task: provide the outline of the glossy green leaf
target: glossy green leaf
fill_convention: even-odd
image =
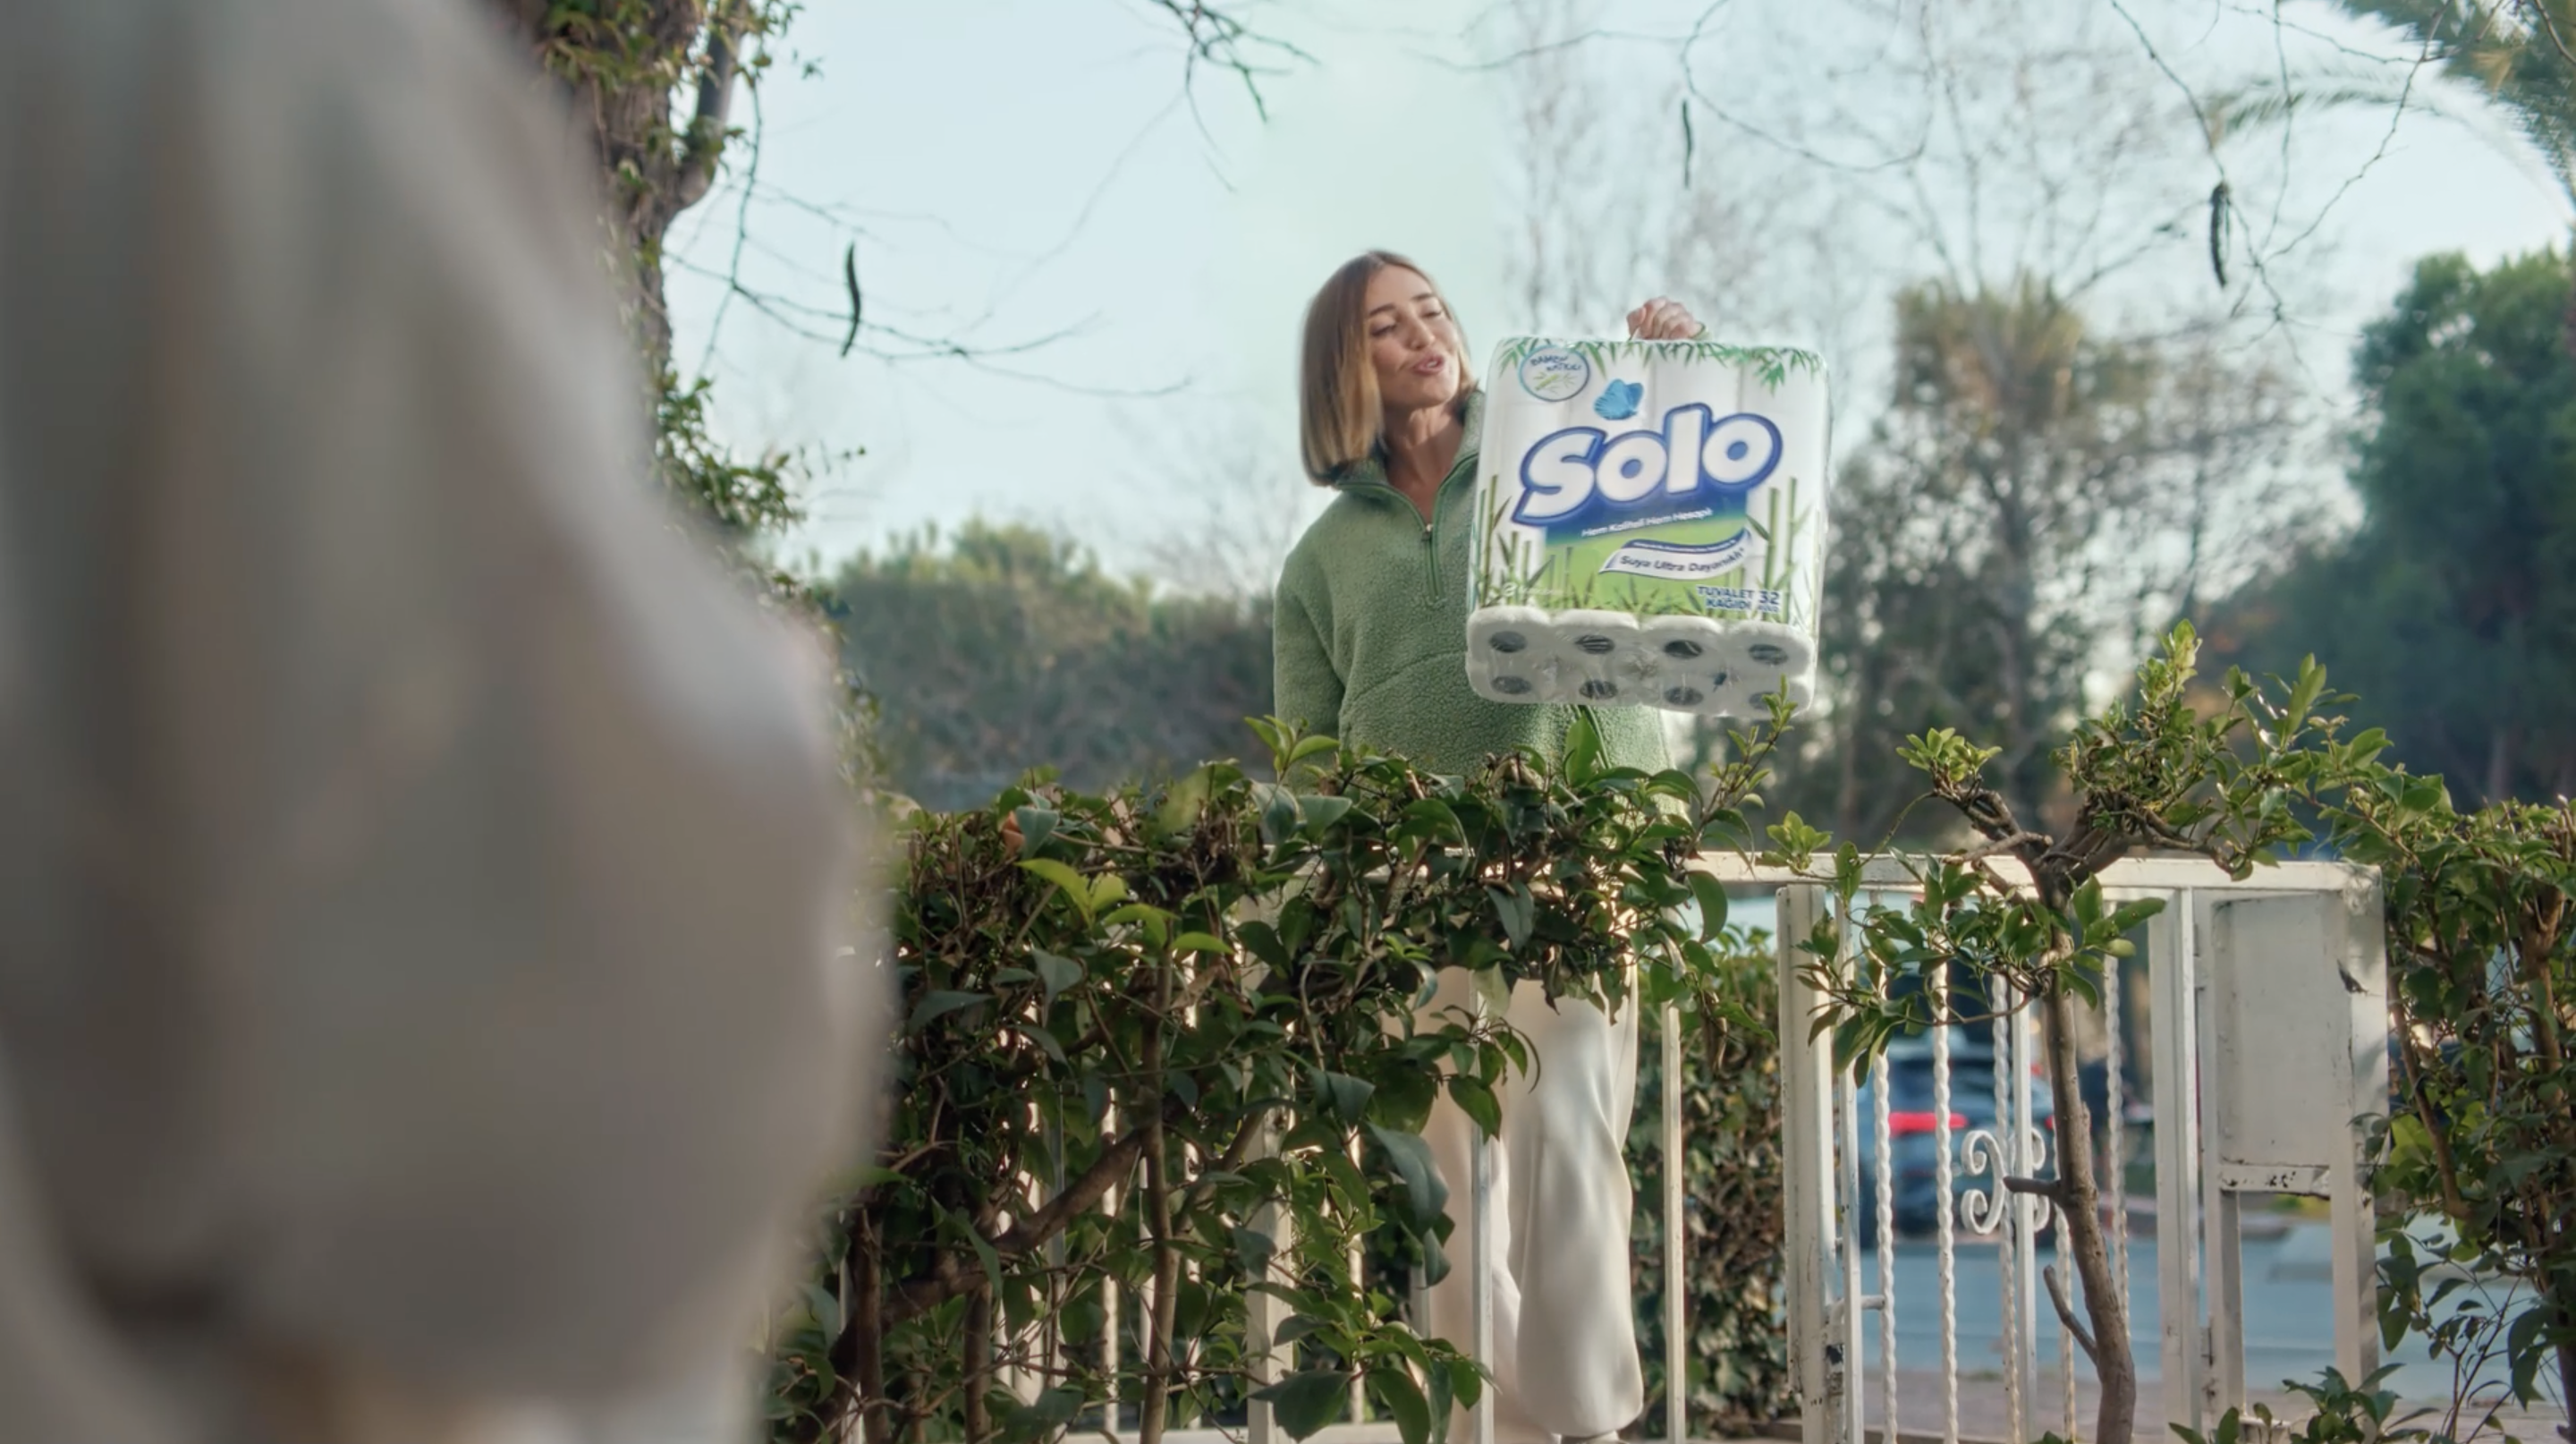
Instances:
[[[1714,940],[1724,929],[1728,920],[1729,900],[1722,884],[1717,878],[1705,872],[1693,871],[1688,874],[1688,883],[1700,912],[1698,936],[1703,940]]]
[[[1366,1375],[1367,1393],[1396,1420],[1403,1444],[1429,1444],[1432,1431],[1430,1411],[1421,1387],[1407,1370],[1401,1367],[1371,1368]]]
[[[1487,1137],[1499,1137],[1501,1125],[1501,1109],[1499,1099],[1487,1084],[1471,1074],[1452,1074],[1446,1083],[1450,1097]]]
[[[1080,982],[1084,974],[1082,966],[1073,960],[1045,950],[1033,948],[1031,955],[1035,970],[1044,990],[1047,1001],[1052,1003],[1057,996]]]
[[[930,1022],[950,1013],[991,1001],[990,995],[980,992],[952,990],[931,990],[924,993],[912,1012],[907,1025],[908,1030],[917,1032]]]
[[[1602,751],[1601,735],[1590,707],[1578,707],[1568,730],[1564,746],[1564,771],[1566,776],[1578,785],[1590,781],[1600,770]]]
[[[1338,746],[1337,740],[1330,735],[1315,735],[1303,739],[1291,750],[1288,761],[1292,764],[1332,751]]]
[[[1310,1437],[1335,1420],[1347,1405],[1350,1377],[1339,1370],[1318,1370],[1297,1372],[1265,1388],[1254,1391],[1251,1397],[1270,1405],[1277,1426],[1295,1440]]]
[[[1023,859],[1018,866],[1053,885],[1078,909],[1087,922],[1096,912],[1091,886],[1076,870],[1061,861],[1043,858]]]
[[[1338,796],[1305,795],[1298,797],[1298,805],[1304,824],[1309,830],[1321,834],[1352,811],[1354,804],[1350,798]]]
[[[1308,1079],[1312,1096],[1319,1105],[1346,1127],[1361,1122],[1375,1086],[1363,1079],[1321,1069],[1308,1069]]]
[[[1385,1129],[1370,1123],[1366,1132],[1383,1148],[1404,1186],[1404,1200],[1412,1224],[1417,1228],[1428,1227],[1431,1220],[1443,1212],[1448,1194],[1426,1142],[1416,1134]]]
[[[1054,836],[1060,820],[1059,814],[1048,809],[1030,805],[1017,808],[1012,815],[1020,830],[1021,842],[1018,856],[1023,860],[1037,856]]]
[[[1064,1387],[1050,1387],[1040,1391],[1034,1400],[1012,1406],[998,1422],[1004,1439],[1021,1444],[1054,1436],[1074,1420],[1085,1401],[1081,1390]]]
[[[1534,926],[1536,903],[1525,884],[1515,883],[1511,887],[1489,886],[1487,891],[1492,900],[1495,913],[1512,946],[1516,949],[1526,944]]]

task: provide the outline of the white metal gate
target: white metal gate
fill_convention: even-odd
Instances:
[[[2159,1396],[2165,1421],[2202,1428],[2245,1397],[2239,1256],[2241,1200],[2250,1193],[2318,1194],[2330,1200],[2336,1364],[2354,1380],[2376,1367],[2372,1216],[2364,1178],[2360,1115],[2385,1111],[2387,1094],[2385,972],[2377,876],[2334,863],[2284,863],[2239,882],[2204,861],[2148,859],[2118,863],[2101,880],[2112,897],[2161,896],[2168,906],[2148,925],[2160,1335],[2140,1404]],[[1711,857],[1709,867],[1732,882],[1778,884],[1789,1329],[1805,1444],[1962,1437],[1957,1246],[1970,1236],[1996,1248],[2003,1358],[1999,1380],[1967,1382],[2002,1394],[2004,1437],[2015,1444],[2051,1430],[2072,1441],[2090,1432],[2089,1410],[2079,1417],[2077,1379],[2089,1369],[2062,1328],[2052,1360],[2040,1358],[2042,1269],[2053,1267],[2080,1316],[2084,1304],[2059,1244],[2040,1245],[2053,1203],[2003,1189],[2004,1176],[2048,1177],[2052,1142],[2034,1115],[2035,1030],[2026,1013],[1993,1023],[1993,1126],[1969,1130],[1951,1108],[1952,1029],[1932,1030],[1936,1284],[1930,1298],[1898,1298],[1889,1073],[1884,1056],[1873,1066],[1867,1109],[1855,1078],[1834,1075],[1828,1038],[1809,1040],[1819,997],[1798,970],[1812,959],[1796,950],[1832,906],[1828,890],[1782,873]],[[2105,989],[2113,1097],[2102,1180],[2114,1274],[2126,1296],[2130,1269],[2116,988]],[[1899,1359],[1899,1308],[1938,1314],[1938,1358]],[[1901,859],[1871,859],[1864,886],[1890,895],[1906,892],[1912,876]],[[1929,1369],[1938,1402],[1900,1400],[1900,1373]],[[1874,1224],[1876,1277],[1864,1278],[1864,1223]],[[2042,1368],[2052,1366],[2057,1386],[2042,1397]],[[1874,1321],[1879,1367],[1866,1368]],[[1876,1188],[1861,1196],[1864,1158]]]

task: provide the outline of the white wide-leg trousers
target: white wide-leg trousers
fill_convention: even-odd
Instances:
[[[1589,1003],[1567,998],[1551,1009],[1537,983],[1522,983],[1511,996],[1506,1017],[1530,1040],[1532,1068],[1509,1079],[1502,1093],[1502,1134],[1492,1145],[1492,1372],[1498,1383],[1495,1444],[1543,1444],[1610,1433],[1632,1421],[1643,1408],[1643,1383],[1633,1326],[1629,1225],[1632,1197],[1623,1155],[1637,1077],[1637,1009],[1633,992],[1614,1022]],[[1424,1133],[1448,1190],[1450,1274],[1431,1290],[1431,1333],[1472,1352],[1471,1273],[1475,1247],[1470,1139],[1476,1125],[1442,1094]],[[1423,1021],[1436,1025],[1445,1010],[1476,1008],[1468,972],[1444,969]],[[1464,1410],[1453,1421],[1452,1444],[1472,1439]]]

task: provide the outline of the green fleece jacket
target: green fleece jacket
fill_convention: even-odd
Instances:
[[[1352,466],[1335,483],[1339,494],[1301,539],[1284,564],[1274,612],[1274,711],[1286,720],[1406,758],[1438,773],[1461,774],[1487,756],[1526,747],[1558,759],[1577,706],[1503,704],[1478,696],[1468,684],[1465,662],[1473,499],[1483,395],[1467,396],[1462,449],[1438,491],[1431,523],[1388,480],[1375,458]],[[1670,765],[1659,713],[1649,708],[1591,708],[1611,763],[1657,770]]]

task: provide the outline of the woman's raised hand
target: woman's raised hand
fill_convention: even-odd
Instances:
[[[1630,338],[1641,340],[1679,340],[1696,338],[1705,328],[1680,302],[1659,296],[1647,301],[1628,314],[1627,321]]]

